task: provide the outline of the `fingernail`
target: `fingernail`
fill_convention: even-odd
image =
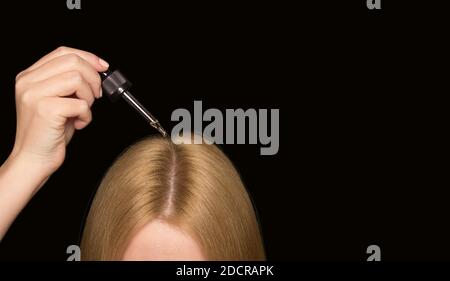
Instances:
[[[100,58],[99,59],[99,63],[103,66],[107,68],[109,67],[109,64],[104,60]]]
[[[100,99],[102,96],[102,87],[100,87],[99,96]]]

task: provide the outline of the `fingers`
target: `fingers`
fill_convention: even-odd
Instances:
[[[79,130],[85,128],[92,120],[92,114],[90,109],[88,105],[85,101],[71,98],[63,98],[58,100],[59,106],[59,110],[58,114],[59,114],[67,119],[70,118],[76,118],[74,121],[74,127]]]
[[[107,70],[108,66],[107,62],[106,62],[97,56],[91,53],[84,51],[72,48],[62,46],[41,58],[41,59],[26,70],[31,71],[52,60],[58,57],[70,54],[74,54],[82,58],[90,64],[93,68],[99,72]]]
[[[79,56],[75,54],[69,54],[65,55],[59,56],[41,65],[33,70],[23,74],[18,78],[22,84],[28,84],[37,82],[42,81],[54,76],[67,72],[78,72],[89,84],[92,90],[96,97],[101,97],[101,80],[99,75],[97,71],[85,60]]]
[[[74,121],[76,121],[72,118],[66,121],[64,132],[65,132],[65,143],[66,145],[69,144],[70,140],[71,140],[75,130],[74,125]]]
[[[43,115],[59,121],[58,124],[62,126],[66,126],[66,123],[69,118],[74,118],[74,127],[79,130],[84,128],[91,122],[92,118],[92,114],[89,106],[86,101],[78,99],[70,98],[65,98],[47,97],[38,102],[38,111]]]
[[[71,71],[69,72],[61,73],[39,82],[35,83],[30,89],[26,90],[22,93],[22,100],[32,103],[35,100],[45,97],[67,97],[73,95],[87,103],[90,108],[95,100],[94,93],[90,85],[84,78],[80,72],[76,71]]]

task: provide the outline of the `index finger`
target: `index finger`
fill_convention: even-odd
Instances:
[[[27,69],[24,71],[30,71],[35,69],[53,59],[57,57],[69,54],[76,54],[82,58],[90,64],[99,72],[107,70],[109,66],[108,63],[96,55],[89,52],[73,48],[65,47],[63,46],[56,49],[43,57]]]

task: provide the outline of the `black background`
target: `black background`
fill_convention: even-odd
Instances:
[[[15,128],[14,85],[15,75],[58,46],[65,45],[94,52],[119,68],[134,84],[132,91],[166,127],[171,128],[170,114],[177,108],[188,108],[192,113],[194,100],[203,100],[203,108],[257,108],[280,108],[280,150],[276,156],[259,156],[259,145],[224,145],[223,149],[236,165],[257,206],[269,260],[366,260],[366,246],[373,244],[380,245],[383,260],[449,260],[447,188],[449,183],[444,181],[444,167],[431,122],[426,121],[438,101],[424,98],[437,90],[415,71],[418,62],[431,54],[418,46],[426,40],[417,36],[431,32],[422,26],[422,14],[413,14],[404,1],[396,7],[383,0],[383,11],[369,11],[364,1],[313,1],[294,6],[269,2],[242,3],[208,2],[183,4],[171,2],[164,6],[135,1],[82,1],[82,11],[68,11],[64,1],[2,4],[2,63],[0,79],[0,158],[5,161],[13,145]],[[102,176],[121,151],[134,142],[156,132],[123,102],[112,104],[103,98],[93,106],[94,121],[85,129],[75,135],[69,146],[66,161],[22,212],[0,244],[0,260],[66,260],[66,246],[78,243],[89,203]]]

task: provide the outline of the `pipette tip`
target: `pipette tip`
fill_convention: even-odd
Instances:
[[[159,122],[150,122],[150,125],[160,132],[163,137],[167,137],[167,133],[160,124]]]

